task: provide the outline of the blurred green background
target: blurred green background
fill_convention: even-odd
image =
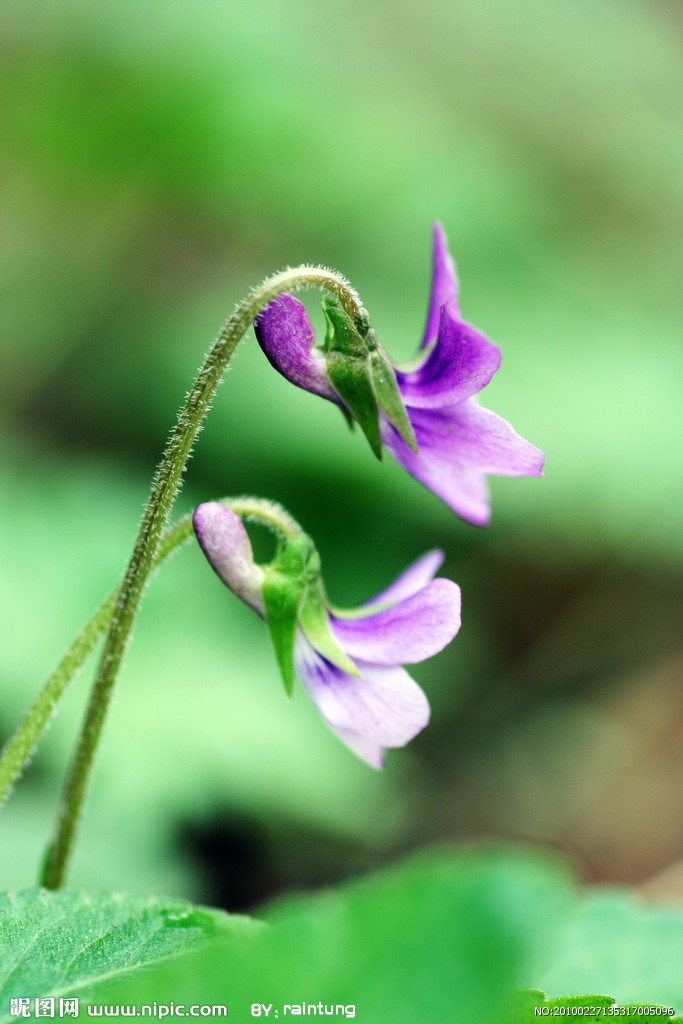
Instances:
[[[536,842],[565,851],[585,878],[641,883],[683,859],[683,660],[676,628],[681,599],[680,300],[682,28],[678,6],[668,0],[339,2],[191,0],[101,3],[11,0],[3,5],[0,230],[2,317],[0,392],[0,738],[6,738],[72,639],[123,571],[162,446],[204,351],[246,289],[284,265],[310,261],[339,268],[357,287],[390,354],[409,359],[420,339],[429,286],[431,221],[443,221],[459,268],[463,314],[502,346],[503,368],[481,399],[548,454],[545,479],[494,479],[492,525],[484,532],[465,525],[392,463],[377,464],[359,433],[350,434],[335,408],[291,387],[268,366],[251,334],[239,351],[197,445],[176,512],[222,495],[251,493],[280,500],[318,541],[331,600],[350,605],[370,597],[424,550],[443,546],[446,573],[463,587],[463,629],[448,651],[413,671],[432,702],[433,722],[405,751],[390,753],[384,773],[371,772],[327,732],[302,692],[285,700],[263,626],[223,590],[194,547],[183,551],[151,584],[113,706],[71,879],[78,886],[183,895],[240,911],[281,890],[326,884],[436,840],[497,837]],[[81,675],[3,815],[0,888],[33,885],[95,662]]]

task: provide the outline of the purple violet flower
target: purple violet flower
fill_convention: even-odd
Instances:
[[[302,684],[328,726],[358,756],[374,768],[381,768],[386,748],[403,747],[428,724],[430,710],[425,694],[400,665],[419,662],[441,651],[454,637],[460,626],[460,589],[453,581],[433,577],[444,557],[440,551],[432,551],[415,562],[384,591],[352,612],[327,611],[328,625],[344,656],[351,659],[359,675],[350,675],[322,654],[299,621],[294,644],[294,666]],[[250,541],[240,518],[218,502],[202,503],[194,512],[194,526],[198,541],[211,566],[225,585],[263,619],[267,618],[262,591],[268,568],[255,564]]]
[[[417,365],[394,367],[399,393],[418,444],[414,452],[380,407],[379,424],[382,443],[405,469],[465,520],[482,527],[491,518],[486,474],[513,476],[542,475],[544,453],[519,436],[507,421],[476,403],[474,396],[487,385],[500,366],[500,349],[460,317],[457,299],[457,279],[442,227],[436,223],[433,232],[433,269],[429,311]],[[256,336],[270,363],[291,382],[350,411],[331,383],[324,350],[314,347],[316,335],[302,302],[285,293],[272,301],[258,316],[254,324]]]

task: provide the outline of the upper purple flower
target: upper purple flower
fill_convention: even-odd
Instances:
[[[518,435],[507,421],[477,404],[474,396],[486,386],[500,366],[500,349],[460,317],[457,300],[457,279],[442,227],[435,223],[433,237],[433,269],[430,302],[419,362],[409,368],[394,367],[396,384],[415,437],[417,452],[412,449],[381,407],[378,411],[381,440],[390,453],[415,477],[467,521],[480,526],[488,524],[490,513],[486,474],[514,476],[542,474],[544,454]],[[349,404],[333,386],[324,350],[315,348],[315,333],[302,302],[285,293],[272,301],[259,315],[254,324],[256,336],[271,364],[293,383],[338,404],[349,413]]]
[[[451,641],[460,627],[460,589],[453,581],[433,578],[444,556],[438,551],[431,551],[412,565],[387,589],[353,612],[327,611],[327,623],[342,658],[355,675],[333,663],[328,645],[323,655],[316,637],[311,635],[301,617],[297,626],[293,654],[294,666],[302,684],[325,721],[353,752],[375,768],[381,768],[386,749],[405,746],[429,721],[429,706],[424,693],[400,665],[419,662],[437,653]],[[222,582],[264,619],[267,615],[262,589],[269,569],[254,563],[250,541],[241,520],[222,504],[213,502],[200,505],[194,513],[194,529],[205,555]]]

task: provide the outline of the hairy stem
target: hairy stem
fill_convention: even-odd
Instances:
[[[320,287],[331,291],[358,324],[362,323],[363,312],[356,294],[341,276],[322,268],[303,266],[274,275],[251,292],[228,321],[209,353],[181,412],[156,476],[127,571],[118,591],[107,638],[76,750],[68,772],[61,800],[56,832],[46,861],[42,884],[51,889],[57,888],[62,884],[86,793],[94,757],[114,685],[129,639],[145,586],[150,574],[183,472],[201,424],[229,361],[244,334],[258,313],[279,293],[306,287]]]
[[[118,585],[106,599],[83,629],[50,677],[0,755],[0,806],[7,799],[21,773],[31,759],[41,735],[54,715],[59,700],[110,623],[119,593]],[[286,536],[295,536],[301,529],[277,504],[247,497],[234,499],[221,499],[221,503],[243,518],[259,522]],[[159,567],[192,536],[192,516],[188,514],[164,534],[154,560],[153,571]]]
[[[110,623],[120,590],[118,585],[109,595],[83,629],[50,677],[11,738],[5,746],[0,757],[0,805],[8,797],[14,785],[33,753],[40,737],[54,713],[59,700]],[[192,535],[191,516],[186,516],[163,536],[154,561],[155,569]]]

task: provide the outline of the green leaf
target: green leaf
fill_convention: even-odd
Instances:
[[[617,1004],[612,997],[601,995],[570,995],[551,998],[536,990],[525,990],[512,994],[507,1013],[501,1020],[501,1024],[532,1024],[545,1017],[573,1018],[590,1016],[586,1013],[578,1014],[580,1009],[597,1010],[589,1019],[598,1020],[618,1019],[620,1017],[650,1017],[655,1020],[667,1021],[671,1024],[681,1024],[683,1018],[671,1016],[672,1008],[656,1003],[645,1004],[641,1003]],[[636,1012],[645,1008],[649,1010],[647,1014]],[[611,1008],[615,1009],[610,1013],[605,1013]]]
[[[683,914],[680,908],[649,905],[627,891],[596,891],[589,893],[568,917],[552,957],[535,975],[534,986],[549,993],[608,992],[620,1006],[644,1002],[672,1006],[679,1012],[683,1009],[683,978],[680,965],[683,961]]]
[[[565,1013],[556,1014],[556,1016],[577,1017],[577,1009],[598,1007],[602,1009],[606,1009],[614,1005],[615,1000],[610,997],[598,995],[576,996],[566,996],[555,999],[548,999],[543,992],[536,990],[524,990],[513,994],[510,1000],[507,1013],[501,1020],[501,1024],[530,1024],[551,1016],[554,1008],[566,1008]],[[601,1019],[592,1016],[590,1019]]]
[[[365,434],[375,455],[382,460],[382,444],[380,436],[378,402],[374,387],[373,375],[368,347],[348,315],[331,300],[323,300],[323,309],[328,325],[325,347],[327,369],[332,385],[351,411]]]
[[[521,990],[513,993],[510,998],[508,1003],[507,1012],[500,1024],[525,1024],[529,1019],[535,1015],[535,1009],[543,1004],[545,997],[543,993],[536,990]]]
[[[251,1020],[252,1003],[272,1004],[283,1020],[283,1004],[319,1003],[354,1006],[357,1019],[373,1024],[412,1024],[444,1021],[450,1024],[498,1024],[510,991],[519,985],[534,955],[549,944],[573,898],[564,870],[552,859],[519,853],[491,851],[429,852],[335,890],[287,899],[265,913],[271,925],[246,946],[229,940],[217,941],[173,966],[146,972],[106,993],[107,1001],[138,1004],[181,997],[187,1002],[228,1004],[230,1020],[237,1024]]]
[[[571,995],[554,998],[545,997],[545,1003],[552,1007],[579,1007],[583,1008],[597,1006],[603,1008],[607,1008],[615,1004],[615,1000],[609,996],[599,995]]]
[[[44,890],[30,890],[16,895],[0,893],[0,1023],[9,1020],[9,999],[17,997],[80,995],[96,985],[112,981],[135,969],[148,967],[194,949],[212,939],[229,936],[240,940],[256,934],[263,926],[246,917],[236,916],[178,901],[104,894],[90,895],[74,892],[48,892]]]
[[[580,895],[554,860],[521,852],[474,851],[423,855],[331,892],[287,899],[263,914],[272,926],[247,946],[219,939],[170,968],[163,966],[115,990],[120,1002],[162,1000],[175,979],[177,992],[191,1000],[229,1003],[231,1021],[248,1021],[254,999],[281,1007],[285,1003],[317,1002],[355,1004],[358,1017],[376,1024],[400,1024],[445,1020],[452,1024],[521,1024],[534,1020],[534,1008],[636,1007],[644,1005],[670,1007],[679,1014],[683,1001],[683,914],[680,909],[648,907],[622,893]],[[511,991],[528,988],[510,1000]],[[544,997],[543,991],[563,995]]]

